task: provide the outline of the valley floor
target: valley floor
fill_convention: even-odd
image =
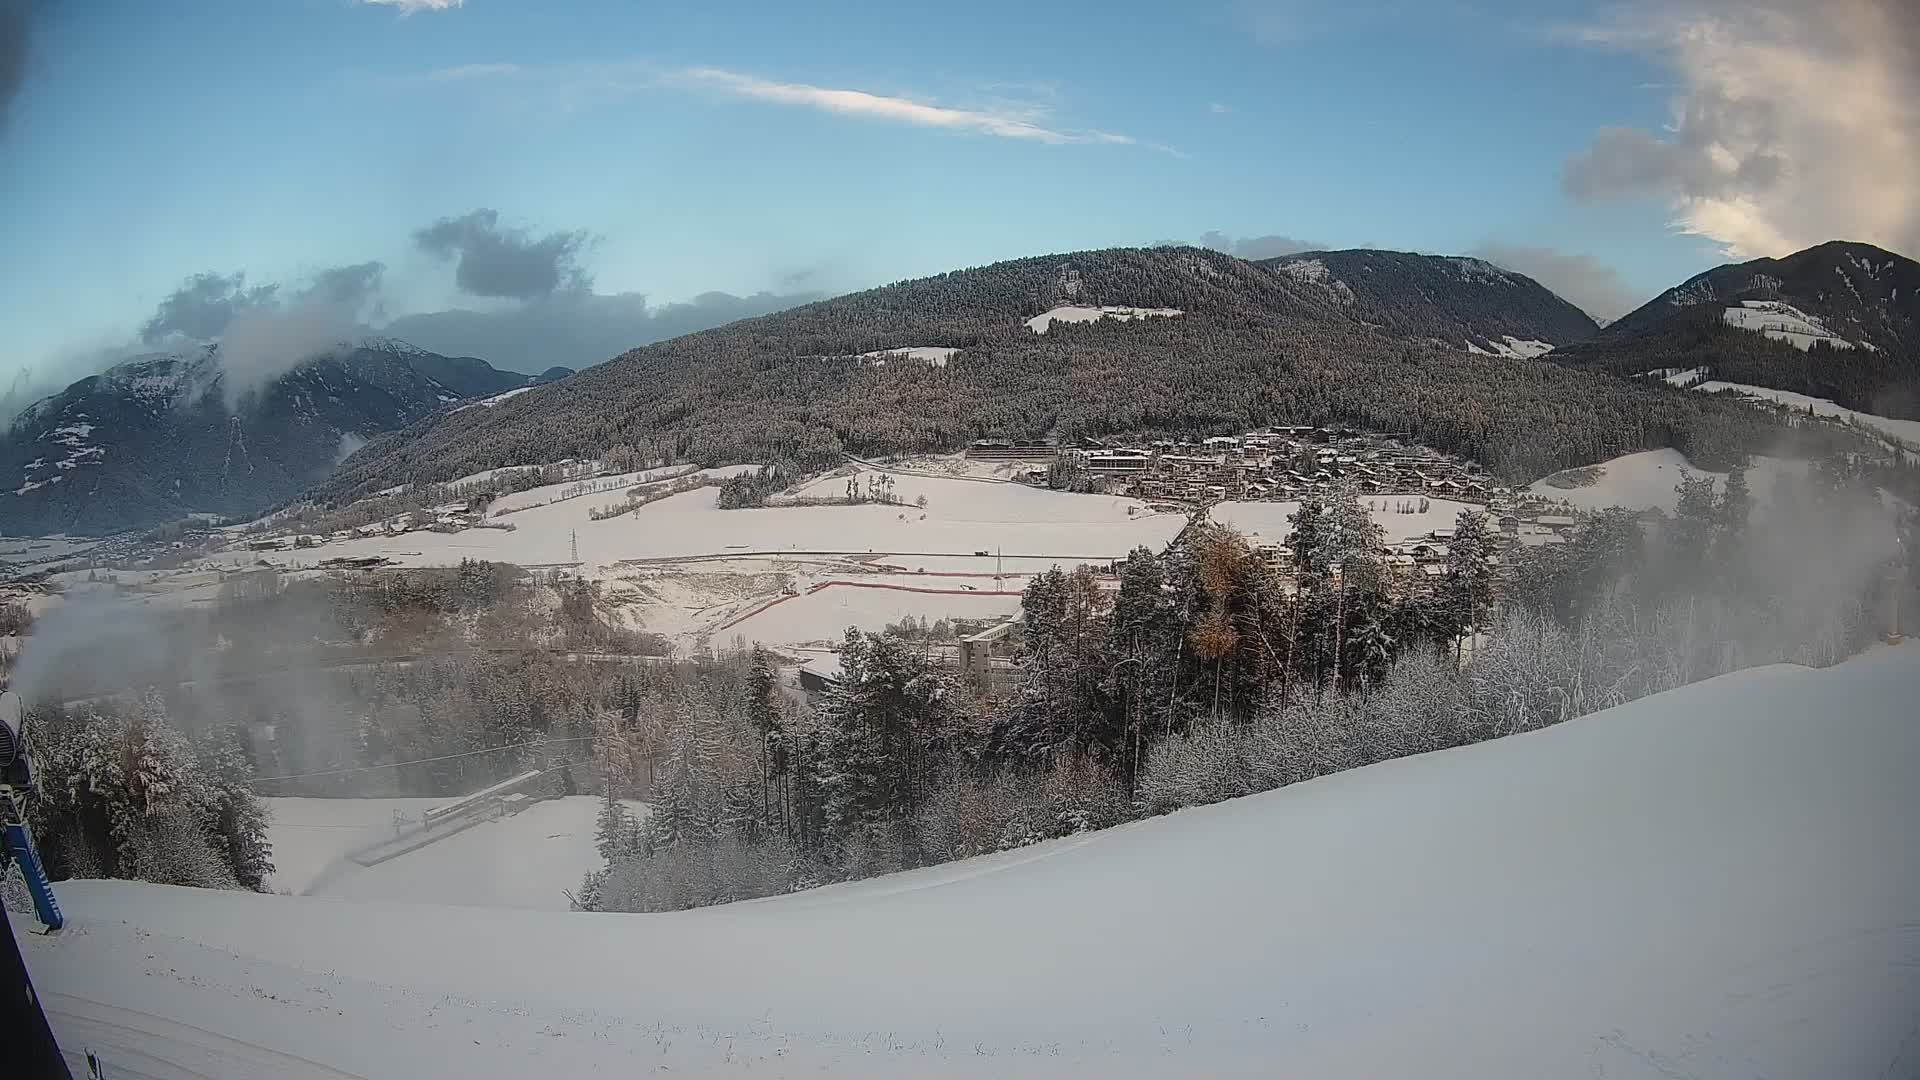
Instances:
[[[769,900],[666,915],[553,913],[196,891],[126,882],[69,882],[59,888],[71,925],[54,938],[17,930],[56,1031],[71,1053],[98,1051],[113,1077],[496,1077],[608,1075],[1550,1077],[1910,1076],[1920,1072],[1920,792],[1911,779],[1920,760],[1920,646],[1885,648],[1830,670],[1767,667],[1709,681],[1524,736],[1382,764],[1244,799],[995,856]]]

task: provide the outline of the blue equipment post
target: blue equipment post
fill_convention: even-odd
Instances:
[[[4,827],[7,850],[13,861],[19,866],[31,897],[39,920],[49,930],[60,930],[64,924],[64,919],[34,848],[29,830],[24,821],[8,820]]]

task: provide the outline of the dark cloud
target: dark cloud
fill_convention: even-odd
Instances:
[[[831,277],[837,276],[835,267],[830,263],[825,262],[776,272],[775,277],[780,288],[790,292],[806,292],[818,289]]]
[[[1218,231],[1207,231],[1200,236],[1199,245],[1221,251],[1243,259],[1254,260],[1274,258],[1306,251],[1324,249],[1325,245],[1300,240],[1289,236],[1273,234],[1254,237],[1235,238]]]
[[[0,133],[5,130],[13,101],[23,87],[32,53],[31,44],[32,25],[29,0],[0,0]]]
[[[195,275],[162,301],[140,330],[140,342],[149,347],[179,347],[218,340],[224,377],[222,389],[230,404],[307,359],[366,333],[362,313],[376,304],[385,264],[372,261],[323,269],[298,290],[283,290],[277,283],[249,287],[244,272],[223,275],[212,271]]]
[[[376,260],[362,263],[329,268],[316,273],[312,282],[299,296],[302,300],[346,307],[359,311],[378,296],[385,269],[384,263]]]
[[[443,259],[457,258],[455,281],[459,288],[473,296],[529,300],[547,297],[562,291],[585,292],[592,281],[576,260],[591,238],[586,231],[554,232],[538,239],[526,230],[500,224],[497,210],[482,208],[456,218],[444,218],[416,231],[413,238],[419,249]]]
[[[142,325],[139,339],[148,346],[160,346],[179,341],[203,342],[219,338],[238,315],[246,312],[273,308],[277,303],[278,286],[271,284],[247,288],[244,272],[224,275],[214,272],[204,272],[190,277],[174,292],[161,301],[154,315]]]
[[[1469,253],[1506,269],[1528,276],[1597,319],[1613,320],[1638,306],[1646,297],[1631,287],[1617,270],[1589,255],[1563,253],[1551,248],[1494,242],[1487,242]]]
[[[498,311],[453,310],[404,316],[389,323],[382,332],[438,353],[476,356],[504,369],[535,373],[556,365],[579,368],[606,361],[634,347],[819,299],[818,293],[761,293],[743,297],[712,291],[686,302],[653,307],[639,292],[610,295],[570,292]]]

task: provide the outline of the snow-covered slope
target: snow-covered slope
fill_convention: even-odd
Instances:
[[[73,1051],[99,1050],[111,1076],[309,1077],[738,1076],[1343,1076],[1696,1078],[1913,1076],[1920,1063],[1912,1006],[1920,997],[1920,790],[1911,781],[1920,753],[1920,648],[1908,645],[1822,671],[1777,666],[1728,676],[1525,736],[1394,762],[1069,841],[795,896],[671,915],[554,914],[217,893],[117,882],[62,884],[70,928],[55,938],[19,935],[56,1031]]]
[[[1710,393],[1731,392],[1772,402],[1794,411],[1839,419],[1859,427],[1876,431],[1909,446],[1920,446],[1920,421],[1881,416],[1845,408],[1830,400],[1782,390],[1716,380],[1704,380],[1691,383],[1691,388]]]
[[[886,350],[877,350],[858,354],[863,358],[870,360],[875,367],[884,366],[890,360],[897,360],[920,363],[932,367],[945,367],[953,355],[960,351],[957,347],[915,346]]]
[[[275,798],[267,800],[271,814],[269,832],[275,866],[271,888],[292,894],[422,903],[566,911],[569,905],[563,891],[575,888],[586,873],[602,864],[593,842],[600,800],[590,796],[570,796],[536,803],[516,815],[480,823],[447,838],[370,867],[351,862],[348,855],[396,835],[396,818],[416,826],[424,809],[447,805],[452,799]]]
[[[1159,317],[1177,317],[1183,314],[1182,310],[1170,308],[1149,308],[1109,305],[1097,307],[1067,305],[1057,306],[1042,314],[1026,320],[1026,326],[1035,333],[1045,334],[1054,322],[1069,323],[1085,323],[1107,318],[1126,321],[1138,318]]]
[[[1856,347],[1856,343],[1842,338],[1828,330],[1819,319],[1783,302],[1764,300],[1742,300],[1739,305],[1726,308],[1722,317],[1730,325],[1757,331],[1770,338],[1788,343],[1803,351],[1810,350],[1814,342],[1821,341],[1834,348],[1850,350]],[[1871,343],[1862,343],[1860,347],[1875,349]]]
[[[1577,508],[1590,511],[1615,507],[1672,512],[1678,503],[1677,485],[1686,477],[1709,477],[1723,482],[1727,474],[1698,468],[1677,450],[1661,449],[1624,455],[1589,467],[1567,470],[1537,481],[1528,488],[1531,493],[1566,502]],[[1775,480],[1784,473],[1803,474],[1808,466],[1804,460],[1757,456],[1750,463],[1747,480],[1756,499],[1770,500]]]
[[[1492,354],[1514,359],[1534,359],[1551,352],[1554,347],[1552,343],[1538,340],[1517,338],[1512,335],[1504,335],[1498,340],[1488,339]],[[1481,353],[1488,352],[1469,341],[1467,345],[1468,352]]]

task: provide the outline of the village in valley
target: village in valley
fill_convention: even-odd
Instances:
[[[649,634],[669,653],[689,653],[730,642],[762,644],[783,654],[795,690],[816,694],[834,684],[838,640],[848,627],[911,633],[923,651],[986,695],[1008,690],[1020,647],[1019,598],[1027,583],[1054,566],[1086,565],[1105,589],[1116,587],[1115,567],[1135,546],[1164,551],[1193,523],[1208,520],[1237,528],[1285,586],[1293,577],[1290,517],[1302,503],[1350,485],[1382,529],[1380,560],[1395,591],[1422,595],[1445,576],[1457,516],[1462,510],[1485,511],[1494,580],[1504,580],[1512,546],[1564,543],[1580,513],[1551,494],[1505,486],[1476,464],[1393,435],[1296,425],[1185,439],[1083,440],[1072,445],[980,439],[959,455],[849,464],[774,494],[758,509],[718,510],[713,488],[754,466],[703,470],[687,465],[623,471],[599,460],[502,469],[421,490],[395,489],[330,512],[293,508],[241,526],[203,526],[140,544],[102,547],[48,584],[80,592],[104,588],[161,605],[208,603],[243,578],[378,573],[480,560],[506,563],[544,580],[589,582],[610,623]]]

